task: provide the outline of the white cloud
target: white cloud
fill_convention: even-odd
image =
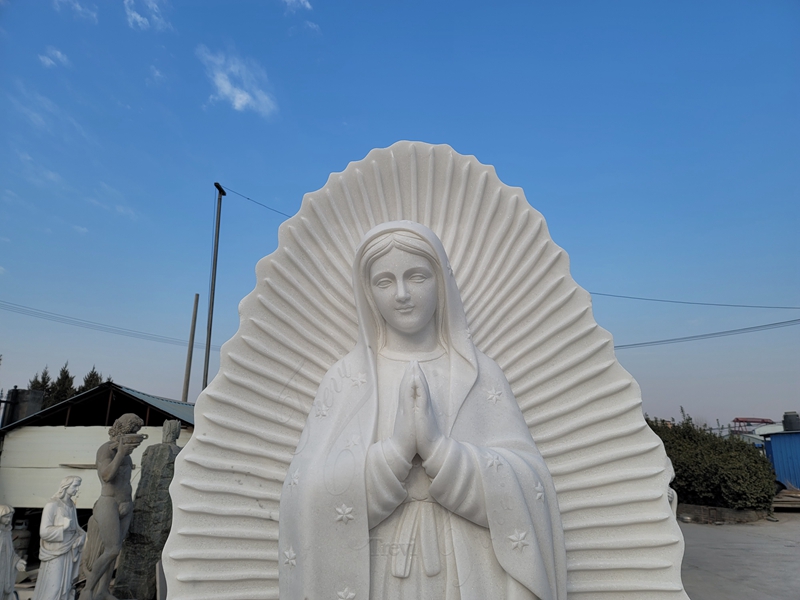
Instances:
[[[156,29],[161,30],[172,29],[172,25],[163,17],[160,4],[164,3],[164,0],[144,0],[145,4],[147,7],[150,15],[150,19]]]
[[[63,66],[69,66],[70,64],[68,57],[56,48],[48,46],[44,55],[38,55],[38,57],[42,63],[46,68],[51,68],[60,64]]]
[[[305,24],[304,22],[305,27],[314,31],[318,33],[321,33],[321,29],[319,25],[313,22],[309,21],[305,21]]]
[[[206,72],[217,92],[210,97],[210,101],[214,102],[221,99],[227,100],[236,111],[252,110],[266,117],[277,111],[278,107],[276,102],[272,95],[263,90],[262,86],[267,84],[266,73],[256,62],[250,59],[244,60],[232,54],[227,55],[223,52],[213,53],[204,45],[199,45],[196,50],[196,54],[206,67]]]
[[[21,113],[30,121],[33,126],[42,131],[49,131],[49,127],[44,117],[39,113],[17,99],[13,96],[9,95],[9,98],[14,106]]]
[[[82,235],[86,234],[88,231],[88,229],[84,227],[76,225],[73,225],[73,229],[77,232]]]
[[[53,0],[53,5],[56,10],[60,11],[61,7],[65,6],[71,9],[76,16],[90,21],[96,24],[98,21],[97,15],[98,13],[96,5],[83,5],[77,0]]]
[[[136,220],[138,217],[134,210],[129,207],[122,205],[116,205],[115,208],[118,214],[119,214],[132,220]]]
[[[105,203],[92,196],[85,197],[86,202],[102,210],[110,212],[115,212],[119,215],[134,221],[138,220],[139,215],[131,208],[127,204],[124,194],[107,183],[100,181],[94,192],[94,195],[103,198]]]
[[[86,200],[88,203],[96,207],[100,208],[104,210],[110,210],[109,207],[96,199],[91,197],[87,197]]]
[[[166,78],[163,74],[158,68],[151,64],[150,69],[150,77],[146,78],[146,83],[149,85],[156,85],[166,79]]]
[[[134,0],[124,0],[124,6],[128,23],[130,27],[135,29],[138,28],[143,30],[148,29],[150,25],[149,21],[134,9]]]
[[[159,31],[172,29],[171,23],[163,16],[162,7],[164,0],[142,0],[143,9],[141,13],[137,8],[137,0],[124,0],[124,6],[127,20],[130,27],[134,29],[147,30],[152,26],[154,29]]]
[[[4,236],[0,236],[0,242],[7,243],[11,243],[11,239],[9,238]]]
[[[62,184],[63,180],[61,176],[54,171],[50,170],[35,162],[31,156],[25,152],[17,152],[19,158],[23,164],[23,169],[22,173],[25,178],[32,183],[40,185],[57,184]]]
[[[74,117],[50,99],[36,92],[28,90],[25,86],[18,82],[18,88],[19,96],[7,95],[14,107],[29,120],[38,131],[60,136],[67,140],[73,139],[75,132],[88,142],[96,144],[96,140],[89,135]]]
[[[286,7],[292,12],[300,8],[311,10],[312,6],[308,0],[282,0]]]
[[[4,267],[0,266],[0,275],[2,275],[6,273],[6,269]]]

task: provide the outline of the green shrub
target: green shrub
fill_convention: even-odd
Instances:
[[[722,438],[707,428],[695,424],[689,416],[684,413],[682,422],[647,419],[649,425],[662,440],[675,471],[675,479],[671,485],[678,494],[679,501],[690,504],[742,509],[769,510],[772,506],[775,476],[771,465],[768,460],[757,448],[734,436]]]

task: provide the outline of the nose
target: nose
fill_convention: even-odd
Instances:
[[[407,284],[401,277],[397,282],[396,299],[398,301],[403,302],[407,301],[410,297],[410,295]]]

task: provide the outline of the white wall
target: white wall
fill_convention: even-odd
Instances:
[[[77,508],[91,508],[101,492],[100,482],[95,468],[71,468],[58,466],[63,464],[94,465],[97,449],[109,439],[107,427],[40,427],[30,426],[16,429],[6,435],[0,457],[0,503],[17,508],[42,508],[58,489],[61,480],[68,475],[77,475],[83,479],[79,494],[75,501]],[[135,467],[132,474],[132,485],[134,494],[141,474],[140,465],[143,452],[150,445],[160,443],[162,438],[162,427],[143,427],[140,432],[150,436],[131,455]],[[178,446],[184,446],[191,436],[191,430],[182,429],[178,442]]]

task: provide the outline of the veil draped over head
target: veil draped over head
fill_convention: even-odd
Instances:
[[[461,600],[475,600],[492,591],[479,580],[486,551],[512,582],[503,587],[523,590],[522,594],[507,594],[506,598],[533,598],[532,593],[543,600],[566,600],[566,557],[555,491],[546,467],[535,446],[506,379],[496,364],[474,348],[461,298],[442,243],[430,229],[412,221],[393,221],[376,226],[365,235],[354,256],[353,283],[359,328],[356,347],[326,373],[316,395],[281,494],[279,533],[279,583],[281,600],[302,600],[306,598],[368,598],[370,593],[370,520],[382,501],[393,495],[388,513],[401,503],[407,492],[384,462],[376,466],[367,458],[371,447],[377,440],[378,400],[377,355],[384,325],[372,301],[365,255],[376,241],[394,233],[421,239],[437,273],[439,296],[437,322],[450,365],[449,397],[431,400],[444,403],[442,433],[455,441],[431,487],[433,498],[460,517],[452,524]],[[382,478],[389,483],[383,498],[368,497],[366,478]],[[486,400],[487,389],[495,395],[493,403]],[[473,514],[464,506],[483,506]],[[484,541],[474,536],[487,535]]]
[[[426,226],[410,221],[392,221],[377,226],[367,233],[356,251],[353,268],[353,281],[356,307],[359,324],[359,335],[357,345],[354,351],[365,355],[372,361],[379,351],[380,330],[383,320],[371,300],[368,269],[364,259],[365,254],[376,240],[395,233],[409,233],[423,241],[430,249],[429,257],[434,257],[440,292],[439,306],[441,314],[437,314],[443,344],[450,354],[451,374],[451,387],[446,412],[454,419],[458,409],[477,378],[478,369],[475,346],[472,342],[460,294],[444,248],[438,237]]]

